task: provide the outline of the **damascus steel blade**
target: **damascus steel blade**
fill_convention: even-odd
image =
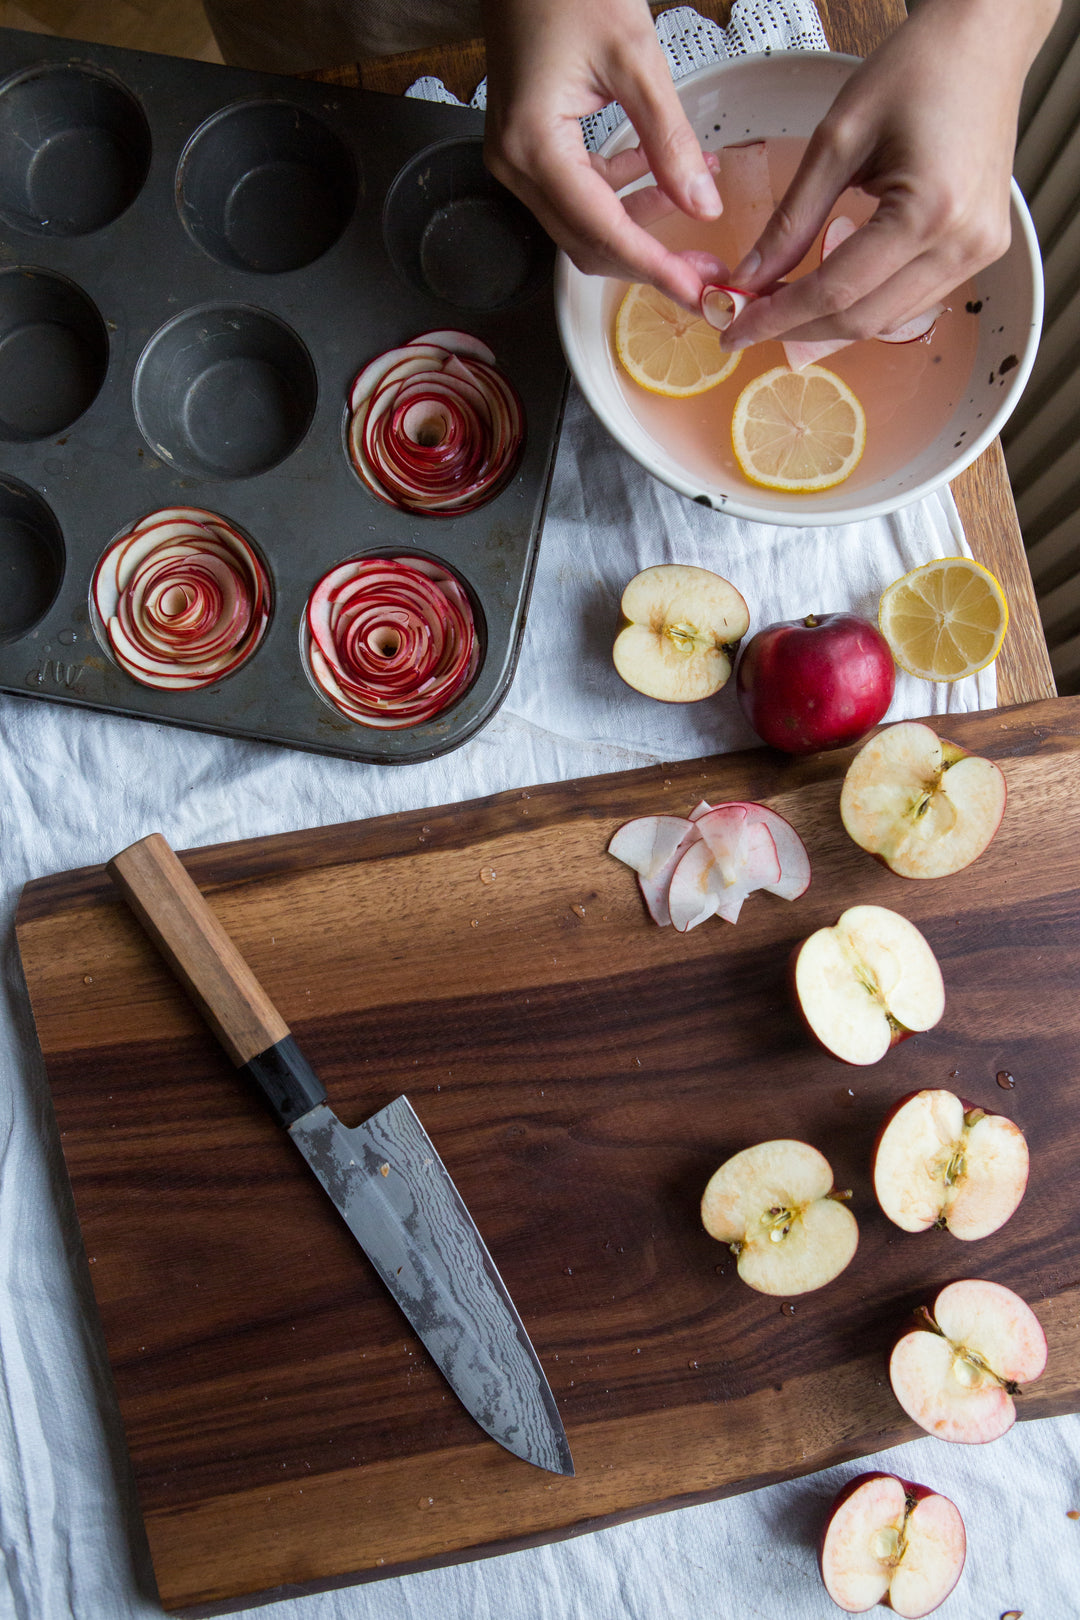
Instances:
[[[465,1407],[490,1436],[521,1459],[558,1474],[573,1475],[574,1465],[554,1397],[527,1333],[486,1246],[439,1155],[408,1100],[403,1095],[356,1128],[345,1127],[325,1104],[316,1105],[288,1128],[293,1139],[420,1339]]]

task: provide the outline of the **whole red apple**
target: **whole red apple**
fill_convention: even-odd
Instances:
[[[831,613],[771,624],[756,633],[747,644],[736,673],[737,696],[751,726],[764,742],[788,753],[803,754],[845,746],[861,739],[887,712],[895,687],[895,664],[887,643],[875,624],[852,613]]]

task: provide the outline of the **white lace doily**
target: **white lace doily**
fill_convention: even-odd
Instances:
[[[657,36],[669,61],[674,79],[716,61],[775,50],[825,50],[829,47],[813,0],[735,0],[726,30],[686,5],[663,13],[656,21]],[[595,152],[625,117],[618,103],[612,102],[597,112],[581,118],[586,147]],[[409,97],[462,105],[438,77],[423,76],[405,91]],[[468,104],[476,110],[486,110],[486,79],[480,83]]]

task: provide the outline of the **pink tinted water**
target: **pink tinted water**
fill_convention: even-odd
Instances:
[[[867,438],[864,456],[844,487],[854,489],[895,473],[935,439],[965,395],[979,338],[975,282],[967,282],[952,294],[930,337],[905,344],[862,341],[829,356],[821,363],[851,386],[867,413]],[[744,351],[732,376],[712,390],[687,399],[670,399],[641,388],[615,363],[619,384],[633,414],[647,433],[689,474],[733,487],[754,488],[739,470],[731,445],[731,417],[738,395],[757,374],[786,363],[780,342],[766,342]],[[653,227],[653,233],[674,249],[702,248],[733,267],[742,255],[740,222],[730,206],[715,224],[703,225],[677,212]],[[780,199],[793,175],[806,144],[801,138],[779,137],[767,143],[773,197]],[[853,189],[840,197],[831,215],[845,214],[861,225],[874,209],[874,200]],[[611,282],[605,312],[609,334],[627,283]],[[820,236],[793,275],[802,275],[820,263]]]

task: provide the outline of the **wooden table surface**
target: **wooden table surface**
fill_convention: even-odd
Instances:
[[[999,578],[1010,604],[1010,626],[997,662],[998,702],[1003,706],[1057,695],[1000,442],[996,441],[952,483],[953,493],[973,554]],[[467,100],[486,71],[483,40],[474,40],[440,48],[363,61],[317,75],[325,81],[400,94],[421,74],[436,74],[460,99]],[[829,43],[838,51],[865,57],[905,18],[904,0],[816,0]],[[730,11],[730,0],[698,0],[696,10],[724,24]]]

